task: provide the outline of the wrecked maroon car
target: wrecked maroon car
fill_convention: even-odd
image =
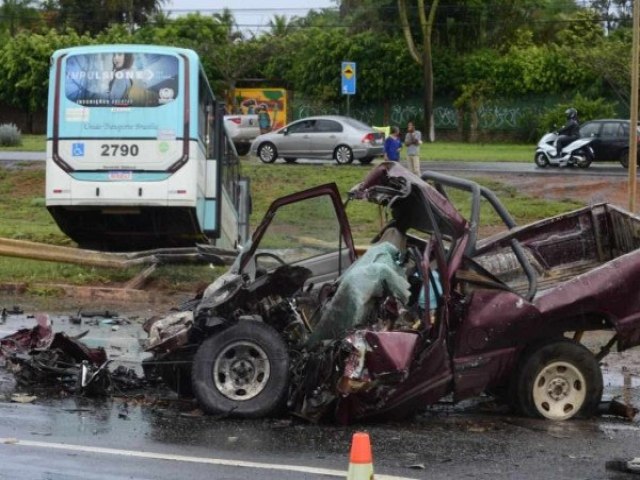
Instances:
[[[315,421],[329,417],[345,423],[361,418],[411,415],[450,394],[458,401],[487,392],[507,401],[522,414],[558,420],[594,414],[602,396],[603,382],[599,362],[614,346],[620,351],[640,344],[640,298],[635,291],[640,279],[640,218],[608,204],[595,205],[519,227],[491,191],[473,182],[428,171],[420,179],[396,163],[384,163],[371,170],[363,182],[349,191],[349,200],[367,200],[383,207],[387,220],[365,253],[359,256],[336,185],[324,185],[276,200],[229,272],[217,279],[189,308],[148,323],[148,350],[154,354],[146,367],[155,369],[178,393],[195,396],[205,412],[250,417],[273,414],[286,407],[291,413]],[[502,233],[479,240],[480,213],[492,208],[506,226]],[[597,330],[610,332],[599,351],[593,352],[580,343],[584,332]],[[448,198],[453,189],[469,198],[466,219]]]

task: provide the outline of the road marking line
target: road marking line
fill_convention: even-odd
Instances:
[[[114,455],[147,459],[166,460],[234,467],[284,471],[314,474],[324,476],[344,478],[348,475],[346,471],[291,465],[262,463],[245,461],[210,458],[137,451],[79,445],[22,440],[15,438],[0,438],[0,444],[45,448],[78,452],[92,453]],[[376,480],[416,480],[411,478],[376,474]]]

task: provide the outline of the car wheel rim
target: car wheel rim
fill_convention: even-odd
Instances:
[[[217,357],[212,370],[215,385],[219,392],[230,400],[239,401],[249,400],[257,396],[265,389],[270,377],[270,365],[268,357],[262,348],[252,342],[238,341],[227,346]]]
[[[349,163],[351,159],[351,154],[348,148],[344,147],[340,147],[336,152],[336,159],[338,163],[342,164]]]
[[[273,159],[275,153],[274,152],[273,148],[270,146],[265,146],[261,148],[260,153],[260,158],[263,162],[270,163]]]
[[[573,364],[565,362],[554,362],[542,369],[535,379],[533,391],[533,400],[537,410],[543,416],[552,420],[565,420],[577,414],[586,400],[586,383],[583,375]]]

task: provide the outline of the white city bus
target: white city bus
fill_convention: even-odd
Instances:
[[[223,125],[223,105],[216,102],[196,52],[185,49],[146,45],[102,45],[70,48],[56,51],[51,59],[48,107],[46,180],[46,206],[62,231],[83,247],[117,250],[136,250],[149,248],[193,246],[197,242],[211,243],[222,248],[233,248],[248,235],[249,194],[247,179],[241,177],[238,159],[226,136]]]

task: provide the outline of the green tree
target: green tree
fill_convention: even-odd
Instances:
[[[130,31],[147,23],[155,15],[160,12],[165,0],[94,0],[90,1],[80,0],[50,0],[48,9],[56,12],[57,27],[71,28],[80,33],[86,32],[91,35],[95,35],[109,27],[110,25],[123,23],[129,26]]]
[[[268,78],[281,79],[284,84],[294,86],[296,93],[313,99],[319,103],[339,104],[345,100],[341,92],[340,66],[342,61],[349,60],[357,63],[357,95],[353,98],[354,104],[386,103],[401,100],[413,95],[421,80],[419,67],[411,60],[402,37],[388,37],[372,31],[368,31],[350,35],[337,35],[330,29],[320,27],[299,30],[280,40],[278,44],[269,43],[268,48],[276,48],[269,55],[263,72]],[[277,52],[289,52],[285,55],[281,55]]]
[[[417,0],[418,13],[420,29],[421,49],[417,48],[417,41],[414,39],[409,22],[409,11],[406,0],[398,0],[398,7],[400,14],[400,20],[403,32],[411,57],[416,63],[422,67],[423,85],[424,91],[423,95],[424,117],[424,130],[426,134],[426,138],[432,142],[435,138],[435,129],[433,113],[433,91],[432,34],[439,0],[433,0],[426,11],[425,0]]]
[[[205,16],[197,13],[179,17],[174,20],[167,20],[163,26],[147,26],[135,32],[134,37],[136,43],[147,43],[174,46],[193,49],[199,54],[205,71],[214,90],[218,96],[227,94],[235,89],[237,81],[255,72],[259,65],[259,61],[262,57],[265,43],[254,38],[244,39],[242,35],[237,29],[234,18],[230,11],[226,10],[220,14]]]
[[[523,35],[529,38],[535,43],[540,44],[553,41],[555,33],[578,8],[574,0],[450,0],[437,19],[435,27],[439,44],[460,52],[466,52],[480,48],[493,48],[504,50],[520,40]]]
[[[94,43],[91,38],[79,35],[72,30],[62,34],[50,29],[46,34],[22,32],[9,40],[0,51],[0,63],[3,67],[0,77],[0,103],[14,106],[22,109],[31,114],[45,108],[47,103],[49,64],[52,53],[58,49],[78,45],[84,45]]]
[[[15,36],[20,29],[31,29],[41,22],[41,18],[36,8],[36,2],[33,0],[3,0],[0,9],[0,25],[11,37]]]
[[[397,30],[397,26],[399,21],[397,5],[395,0],[343,0],[340,5],[340,25],[347,27],[348,31],[354,33],[368,31],[374,31],[387,34],[394,34]]]
[[[618,28],[610,35],[590,45],[581,45],[573,50],[573,56],[575,60],[591,79],[602,80],[607,88],[616,95],[619,101],[628,108],[630,104],[631,84],[631,67],[632,33],[629,29]]]

